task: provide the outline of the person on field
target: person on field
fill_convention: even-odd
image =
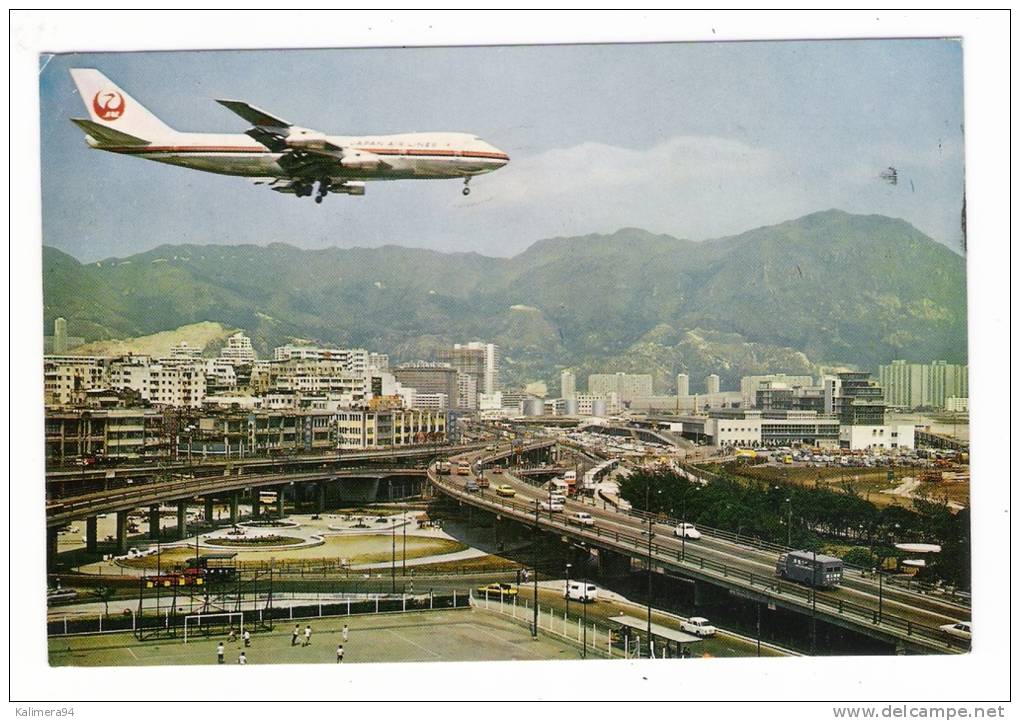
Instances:
[[[348,640],[349,628],[347,624],[344,624],[344,625],[342,629],[342,638],[344,643],[347,643]]]
[[[337,646],[336,653],[336,661],[338,664],[343,662],[344,654],[344,648],[342,644]]]
[[[245,630],[243,634],[244,647],[250,647],[251,643],[251,635],[249,631]]]
[[[218,643],[216,651],[218,664],[223,664],[225,659],[224,657],[225,653],[225,649],[222,641]]]
[[[291,646],[297,646],[298,640],[300,633],[300,628],[299,624],[296,624],[292,632],[292,637]]]
[[[306,646],[310,645],[311,640],[312,632],[310,625],[306,625],[304,632],[304,641],[303,645]]]
[[[246,665],[247,661],[245,652],[241,651],[238,658],[238,664],[242,665]]]

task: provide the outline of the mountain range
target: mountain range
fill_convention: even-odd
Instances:
[[[725,387],[734,387],[741,375],[772,372],[817,373],[820,368],[845,366],[872,369],[897,357],[923,363],[937,359],[966,363],[966,260],[900,219],[830,210],[723,238],[696,242],[627,227],[612,234],[540,240],[511,259],[392,246],[307,251],[290,245],[164,245],[144,253],[85,264],[54,248],[43,246],[44,316],[47,330],[58,315],[68,319],[68,333],[93,341],[141,336],[209,320],[246,331],[263,356],[275,346],[295,340],[367,348],[389,353],[392,361],[429,359],[439,346],[483,339],[501,345],[503,380],[510,386],[540,380],[557,389],[559,369],[571,366],[580,378],[592,372],[653,372],[657,392],[673,391],[676,372],[690,373],[692,392],[700,392],[705,375],[718,372]]]

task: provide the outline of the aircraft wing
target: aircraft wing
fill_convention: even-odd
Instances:
[[[217,99],[217,102],[249,122],[256,126],[280,128],[287,128],[291,127],[291,123],[287,122],[243,101],[224,99]]]

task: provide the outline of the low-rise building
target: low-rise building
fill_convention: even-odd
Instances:
[[[144,408],[117,408],[96,410],[47,411],[45,418],[45,452],[47,465],[66,465],[80,462],[84,459],[121,459],[155,457],[166,454],[169,441],[164,435],[164,421],[162,413],[156,409]]]
[[[446,414],[420,409],[393,409],[375,410],[364,408],[360,409],[345,409],[336,413],[337,438],[340,448],[355,449],[383,448],[446,442]]]

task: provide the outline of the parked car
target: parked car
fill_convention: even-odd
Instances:
[[[697,540],[703,536],[692,523],[680,523],[674,530],[674,536],[681,537],[691,540]]]
[[[516,496],[516,491],[510,486],[506,484],[502,484],[496,488],[496,494],[501,497],[510,498]]]
[[[477,588],[477,593],[481,596],[489,595],[490,596],[514,596],[518,594],[518,590],[508,583],[491,583]]]
[[[942,625],[939,628],[951,636],[969,641],[972,637],[972,624],[969,622],[959,622]]]
[[[680,625],[682,631],[704,637],[715,635],[717,629],[704,617],[692,617],[686,621],[682,621]]]

